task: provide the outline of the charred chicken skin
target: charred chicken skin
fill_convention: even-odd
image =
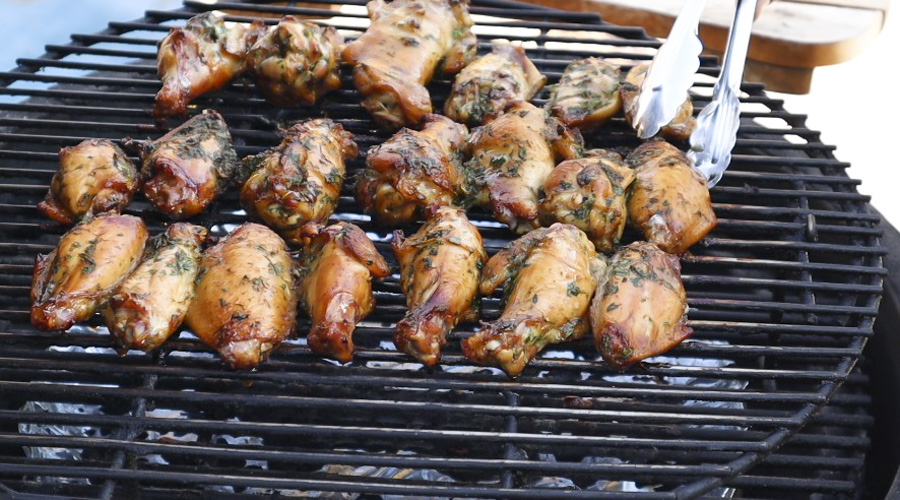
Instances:
[[[591,305],[590,316],[596,347],[606,362],[612,367],[620,371],[641,360],[667,351],[676,346],[693,333],[691,328],[686,325],[687,300],[680,273],[680,263],[677,257],[662,251],[653,243],[637,241],[619,251],[613,258],[607,272],[607,281],[598,287]]]
[[[278,106],[312,105],[325,94],[340,87],[340,48],[344,40],[332,26],[322,27],[312,23],[300,21],[292,16],[286,16],[254,44],[248,52],[247,63],[255,76],[257,87],[265,98]]]
[[[469,221],[462,209],[441,206],[414,235],[404,239],[402,232],[395,232],[392,247],[400,267],[402,291],[406,294],[408,311],[395,327],[394,342],[397,349],[412,356],[427,366],[435,365],[440,359],[441,348],[446,345],[446,335],[460,320],[474,320],[477,314],[475,304],[482,267],[487,258],[480,233]]]
[[[243,159],[246,170],[253,171],[243,188],[240,195],[242,205],[251,217],[263,222],[277,231],[291,244],[305,243],[326,223],[336,207],[346,169],[344,161],[356,157],[358,150],[351,134],[343,129],[339,124],[323,118],[310,120],[296,124],[287,130],[280,145],[257,155]]]
[[[625,79],[620,88],[621,96],[626,120],[630,125],[637,110],[640,87],[649,69],[649,63],[644,63],[635,66],[628,72]],[[661,128],[659,133],[664,137],[677,140],[685,140],[689,138],[695,125],[695,120],[693,116],[693,105],[689,95],[679,109],[675,117],[669,124]]]
[[[162,81],[162,87],[156,96],[153,113],[157,118],[184,115],[188,104],[200,95],[220,89],[245,69],[245,59],[248,49],[265,31],[265,27],[259,22],[249,25],[225,22],[223,13],[216,11],[210,11],[191,17],[184,28],[173,28],[160,44],[157,56],[158,74]]]
[[[199,270],[200,248],[207,235],[206,228],[186,223],[175,223],[167,228],[165,232],[150,239],[140,264],[113,292],[106,307],[102,311],[111,334],[122,351],[134,348],[149,352],[157,348],[175,332],[182,323],[194,293],[194,282]]]
[[[303,252],[300,258],[299,283],[300,303],[311,318],[311,327],[308,337],[308,345],[316,353],[346,363],[352,359],[354,351],[352,335],[357,323],[374,310],[375,302],[371,284],[373,277],[382,278],[390,275],[390,268],[363,231],[355,225],[343,221],[323,229]]]
[[[550,113],[559,118],[566,126],[584,129],[593,129],[605,123],[622,109],[622,101],[620,93],[620,84],[621,72],[618,66],[593,57],[572,61],[566,68],[558,83],[550,87],[550,95],[546,106]]]
[[[272,350],[295,330],[297,297],[293,281],[293,263],[283,240],[271,230],[259,224],[245,223],[202,254],[197,278],[195,282],[195,294],[190,304],[185,319],[188,326],[204,343],[217,350],[224,361],[234,369],[253,369],[266,360]]]
[[[477,189],[462,162],[462,154],[468,134],[466,127],[442,116],[430,114],[424,117],[421,131],[403,128],[387,141],[370,149],[366,159],[367,168],[361,173],[357,186],[357,201],[378,223],[390,226],[402,225],[421,215],[424,208],[435,206],[447,206],[460,204]]]
[[[557,222],[569,223],[586,232],[598,250],[605,253],[611,252],[620,240],[628,218],[626,207],[627,194],[634,179],[634,172],[626,166],[618,154],[601,150],[593,150],[586,153],[586,157],[562,162],[552,172],[543,185],[544,196],[539,207],[542,222],[547,225]]]
[[[475,56],[476,40],[470,29],[473,23],[468,13],[468,0],[394,0],[388,4],[382,0],[372,0],[367,5],[371,24],[364,34],[345,48],[342,53],[343,60],[354,67],[353,76],[355,86],[363,96],[362,105],[380,125],[392,129],[419,124],[424,115],[432,112],[431,98],[425,86],[438,68],[445,74],[456,74]]]
[[[605,270],[605,261],[581,230],[571,225],[558,223],[547,228],[537,229],[512,242],[490,259],[484,269],[480,285],[481,294],[488,295],[502,284],[504,288],[504,309],[499,319],[483,325],[483,329],[462,342],[463,354],[475,363],[500,367],[511,377],[519,376],[529,362],[547,345],[582,338],[589,329],[588,309],[592,295]]]
[[[642,231],[647,240],[657,244],[661,249],[674,254],[681,254],[701,239],[715,227],[717,220],[711,205],[710,195],[704,177],[692,167],[687,157],[678,149],[664,141],[659,140],[646,142],[630,153],[625,162],[635,170],[635,179],[628,203],[628,211],[631,224]]]
[[[86,218],[62,236],[56,249],[47,256],[38,255],[35,262],[31,294],[31,323],[41,330],[67,330],[76,322],[89,319],[95,311],[104,304],[116,286],[131,273],[140,260],[147,238],[147,228],[139,217],[111,213]]]
[[[526,55],[522,47],[498,44],[493,47],[492,52],[477,59],[465,67],[455,78],[450,95],[444,106],[444,114],[455,121],[472,126],[477,126],[499,115],[511,101],[528,101],[544,86],[546,79]]]

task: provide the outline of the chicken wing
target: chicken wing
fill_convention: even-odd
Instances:
[[[621,71],[618,66],[593,57],[572,61],[565,69],[558,83],[552,86],[546,106],[550,113],[559,118],[566,126],[584,129],[593,129],[605,123],[622,109],[620,90]]]
[[[346,170],[344,161],[356,157],[358,151],[352,135],[335,122],[323,118],[297,123],[285,132],[285,137],[279,146],[254,156],[245,158],[244,163],[253,172],[243,187],[240,196],[242,205],[250,216],[265,223],[277,231],[291,244],[304,243],[326,223],[338,202],[340,190]]]
[[[236,369],[253,369],[266,360],[273,349],[295,330],[297,297],[293,280],[293,262],[282,239],[267,227],[252,223],[245,223],[202,254],[197,278],[195,282],[195,294],[189,306],[185,319],[188,326],[204,343],[217,350],[224,361]]]
[[[490,53],[475,60],[458,73],[452,86],[450,95],[444,106],[444,114],[455,121],[472,126],[477,126],[499,115],[511,101],[529,101],[544,85],[547,79],[535,66],[527,56],[522,47],[505,44],[496,44]]]
[[[390,268],[363,231],[355,225],[343,221],[323,229],[303,251],[300,258],[299,284],[300,302],[311,318],[311,327],[308,337],[308,345],[314,352],[346,363],[352,359],[354,351],[352,335],[356,324],[374,310],[375,304],[371,284],[373,277],[383,278],[390,275]]]
[[[630,153],[625,162],[635,170],[635,179],[628,203],[628,211],[631,224],[641,230],[647,239],[669,253],[682,254],[715,227],[717,220],[711,205],[710,195],[704,177],[692,167],[687,157],[678,149],[664,141],[647,141]]]
[[[38,255],[35,262],[31,294],[31,323],[41,330],[68,330],[75,322],[87,320],[107,299],[114,289],[138,264],[147,239],[147,228],[139,217],[111,213],[86,218],[62,236],[56,249],[48,255]]]
[[[383,0],[372,0],[367,5],[371,24],[364,34],[344,48],[342,59],[354,67],[353,76],[355,86],[363,96],[362,105],[381,126],[394,129],[418,124],[424,115],[432,112],[431,98],[425,86],[438,68],[445,74],[454,74],[463,68],[475,54],[476,40],[470,29],[473,23],[468,13],[468,0],[397,0],[387,3]]]
[[[198,96],[221,88],[245,69],[245,59],[248,49],[265,31],[265,26],[259,21],[249,25],[237,23],[226,23],[223,13],[216,11],[202,13],[189,19],[184,28],[173,28],[160,44],[157,56],[158,74],[162,81],[162,87],[156,96],[153,114],[157,117],[184,115],[188,104]]]
[[[157,348],[175,332],[182,323],[194,293],[194,282],[199,270],[200,247],[207,235],[206,228],[186,223],[175,223],[149,241],[148,248],[136,269],[118,286],[110,297],[106,308],[102,310],[107,325],[117,344],[123,353],[132,347],[148,352]]]
[[[687,301],[680,273],[680,263],[678,258],[662,251],[653,243],[637,241],[619,251],[613,258],[607,272],[607,281],[599,286],[591,304],[590,317],[596,347],[608,365],[620,371],[641,360],[664,352],[676,346],[693,333],[691,328],[686,325]]]
[[[483,325],[483,329],[462,342],[463,354],[475,363],[500,367],[511,377],[518,376],[529,362],[547,345],[582,338],[589,329],[588,313],[591,297],[606,268],[605,259],[595,251],[593,245],[581,230],[571,225],[557,223],[547,228],[537,229],[512,242],[490,259],[484,269],[480,285],[481,294],[488,295],[500,285],[504,286],[504,309],[499,319]]]
[[[387,141],[370,149],[366,159],[367,168],[361,172],[357,186],[357,199],[361,206],[381,224],[396,226],[409,222],[421,214],[424,208],[432,206],[447,206],[461,203],[477,189],[472,178],[462,164],[462,153],[468,134],[466,127],[440,115],[429,114],[424,117],[421,131],[403,128]]]
[[[539,206],[541,220],[546,226],[555,222],[569,223],[586,232],[599,251],[609,254],[620,240],[627,221],[626,201],[634,175],[633,171],[624,165],[623,160],[618,154],[601,150],[593,150],[586,153],[587,157],[562,162],[552,172],[543,185],[544,196]]]
[[[159,210],[175,220],[191,217],[200,213],[232,182],[239,171],[239,165],[230,134],[222,117],[216,111],[206,110],[155,141],[137,142],[141,149],[142,169],[141,174],[144,180],[143,192],[150,202]]]
[[[62,148],[59,154],[59,169],[52,177],[49,191],[44,200],[37,205],[38,209],[48,217],[62,224],[69,225],[89,214],[111,211],[119,211],[128,205],[138,187],[138,178],[135,166],[118,146],[108,140],[88,139],[74,146]]]
[[[523,233],[538,227],[538,194],[559,159],[580,158],[583,146],[580,134],[569,130],[554,118],[549,117],[545,111],[526,102],[515,102],[509,106],[506,112],[482,127],[475,129],[469,138],[468,147],[472,153],[472,159],[466,164],[482,182],[482,189],[475,202],[490,207],[498,220],[507,224],[514,232]]]
[[[627,74],[625,80],[621,85],[620,90],[626,121],[631,125],[638,106],[638,95],[640,91],[640,87],[649,69],[649,63],[643,63],[634,66]],[[661,135],[670,139],[685,140],[689,138],[695,125],[695,120],[693,116],[693,105],[689,95],[671,122],[659,130]]]
[[[392,247],[400,267],[402,289],[406,296],[408,311],[396,325],[394,340],[397,349],[414,357],[427,366],[433,366],[439,361],[441,348],[446,344],[446,335],[461,320],[474,320],[478,314],[475,306],[482,266],[487,259],[480,233],[469,221],[463,210],[453,207],[440,207],[414,235],[405,239],[401,231],[395,231]]]
[[[292,16],[285,16],[276,26],[257,41],[248,51],[247,64],[254,73],[257,87],[265,98],[279,106],[312,105],[325,94],[340,87],[340,48],[344,40],[332,26],[324,27],[308,22],[300,21]]]

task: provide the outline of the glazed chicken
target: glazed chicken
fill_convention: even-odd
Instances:
[[[593,129],[605,123],[622,109],[620,90],[621,72],[618,66],[593,57],[572,61],[565,69],[558,83],[552,86],[546,106],[550,113],[559,118],[566,126],[584,129]]]
[[[324,27],[311,23],[301,21],[292,16],[285,16],[277,25],[263,36],[248,50],[247,64],[255,76],[257,88],[266,99],[279,106],[312,105],[325,94],[340,87],[340,49],[344,40],[332,26]]]
[[[555,222],[569,223],[586,232],[599,251],[609,254],[618,243],[628,220],[626,202],[635,173],[626,166],[618,154],[601,150],[591,150],[586,153],[586,157],[562,162],[552,172],[543,185],[544,196],[539,206],[541,220],[546,226]]]
[[[460,320],[474,320],[477,315],[476,297],[482,268],[487,258],[480,233],[469,221],[463,210],[453,207],[440,207],[414,235],[405,239],[401,231],[395,232],[392,247],[400,267],[402,289],[406,297],[408,312],[396,325],[394,343],[399,351],[405,352],[427,366],[433,366],[439,362],[441,348],[447,344],[446,335]]]
[[[260,21],[250,25],[225,22],[223,13],[211,10],[188,19],[185,28],[173,28],[160,44],[157,56],[158,74],[162,81],[162,87],[157,94],[153,111],[154,116],[161,117],[185,115],[188,104],[200,95],[220,89],[233,78],[244,71],[246,54],[251,45],[265,32],[265,27]]]
[[[69,225],[89,214],[97,214],[109,211],[121,211],[131,200],[138,187],[138,178],[135,166],[118,146],[108,140],[88,139],[74,146],[62,148],[59,153],[59,169],[52,177],[49,191],[44,200],[37,205],[38,209],[48,217],[62,224]]]
[[[549,117],[545,111],[526,102],[515,102],[509,106],[506,112],[484,126],[474,130],[470,136],[468,146],[473,156],[467,165],[482,181],[482,188],[476,200],[477,204],[490,206],[497,220],[507,224],[511,230],[520,234],[539,227],[538,212],[538,193],[553,170],[558,160],[581,157],[582,143],[580,134],[571,132],[554,118]]]
[[[510,377],[518,376],[529,362],[547,345],[582,338],[589,329],[588,313],[591,297],[606,268],[605,259],[595,251],[593,245],[582,231],[572,225],[556,223],[548,228],[537,229],[510,243],[490,259],[484,269],[480,285],[481,294],[488,295],[502,284],[504,288],[504,309],[499,319],[483,325],[483,329],[462,342],[464,356],[479,364],[501,367]]]
[[[48,255],[38,255],[35,262],[31,294],[31,323],[41,330],[68,330],[75,322],[87,320],[108,298],[114,289],[138,264],[147,239],[147,228],[139,217],[111,213],[86,218],[62,236],[56,249]]]
[[[431,97],[425,86],[430,82],[436,70],[448,75],[457,73],[475,56],[476,40],[470,29],[473,23],[468,13],[468,0],[394,0],[387,4],[384,0],[372,0],[367,5],[371,24],[364,34],[346,46],[342,53],[343,60],[354,67],[353,74],[354,84],[363,97],[362,105],[379,125],[392,129],[419,124],[424,115],[432,112]]]
[[[402,129],[385,142],[370,149],[366,159],[367,168],[361,172],[357,186],[357,202],[381,224],[395,227],[409,222],[421,215],[424,208],[434,206],[447,206],[460,204],[477,189],[462,162],[463,149],[468,135],[466,127],[440,115],[429,114],[424,117],[421,131]]]
[[[662,251],[653,243],[637,241],[620,250],[613,258],[607,272],[608,281],[598,287],[591,305],[590,316],[596,347],[606,362],[613,368],[620,371],[641,360],[667,351],[676,346],[693,333],[691,328],[686,325],[687,302],[680,272],[680,263],[677,257]]]
[[[200,248],[207,235],[206,228],[186,223],[175,223],[167,228],[165,232],[150,239],[140,264],[113,292],[106,307],[102,311],[109,329],[122,353],[133,347],[148,352],[157,348],[175,332],[182,323],[194,293],[194,282],[199,270]]]
[[[222,117],[216,111],[206,110],[155,141],[137,142],[141,149],[142,169],[141,174],[144,180],[143,193],[157,209],[176,220],[191,217],[200,213],[232,182],[239,171],[239,165],[230,134]]]
[[[627,74],[625,80],[621,85],[620,90],[626,121],[631,124],[638,107],[638,95],[640,91],[640,87],[649,69],[649,63],[635,65]],[[661,128],[659,134],[667,138],[678,140],[685,140],[689,138],[695,125],[695,120],[693,116],[693,105],[689,95],[679,109],[675,117],[669,124]]]
[[[475,60],[458,73],[452,86],[450,95],[444,106],[444,114],[455,121],[472,126],[477,126],[499,115],[511,101],[529,101],[544,85],[547,78],[541,74],[528,57],[522,47],[503,44],[495,44],[491,52]]]
[[[308,346],[316,353],[346,363],[352,359],[354,351],[352,335],[357,323],[370,313],[376,307],[371,285],[373,277],[381,278],[389,276],[391,271],[388,265],[362,230],[353,224],[340,222],[323,229],[301,253],[299,271],[299,285],[300,303],[311,318],[311,327],[308,337]]]
[[[295,330],[297,297],[293,280],[293,262],[282,239],[267,227],[252,223],[245,223],[202,254],[197,278],[195,282],[195,293],[185,317],[186,323],[202,342],[217,350],[224,361],[235,369],[253,369],[266,360],[273,349]]]
[[[635,179],[628,203],[628,211],[631,224],[642,231],[646,239],[658,245],[661,249],[674,254],[681,254],[701,239],[715,227],[717,220],[711,205],[710,195],[703,175],[693,168],[685,154],[663,140],[645,142],[628,155],[625,162],[635,170]]]
[[[257,155],[244,159],[245,170],[254,171],[244,185],[240,195],[242,205],[251,217],[263,222],[277,231],[291,244],[299,244],[307,242],[329,218],[338,202],[340,190],[346,170],[345,161],[356,157],[358,150],[351,134],[343,129],[341,125],[325,118],[297,123],[287,130],[280,145]]]

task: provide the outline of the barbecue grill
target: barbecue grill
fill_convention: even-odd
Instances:
[[[257,372],[233,372],[186,330],[154,353],[119,356],[99,318],[63,334],[41,333],[29,326],[29,290],[34,254],[50,252],[65,229],[42,218],[35,208],[56,169],[58,149],[88,138],[157,138],[179,121],[156,125],[149,114],[156,90],[155,45],[170,28],[213,6],[240,22],[262,17],[272,25],[285,13],[334,25],[351,40],[368,24],[363,1],[278,4],[188,1],[177,11],[150,11],[134,22],[113,22],[100,34],[72,35],[72,44],[48,46],[40,58],[20,59],[14,71],[0,73],[0,295],[0,494],[106,498],[257,498],[261,495],[305,495],[335,498],[421,496],[511,498],[667,498],[812,495],[853,496],[861,481],[869,424],[866,376],[857,366],[877,314],[884,276],[879,221],[827,144],[756,84],[743,85],[742,124],[732,166],[711,193],[720,225],[682,260],[694,337],[677,348],[621,375],[603,364],[589,339],[550,347],[515,381],[495,369],[472,366],[460,353],[458,341],[478,328],[473,322],[454,329],[440,367],[430,372],[392,348],[392,327],[405,311],[397,274],[376,285],[377,310],[356,329],[357,356],[345,367],[313,355],[304,342],[309,323],[301,318],[297,338],[285,342]],[[553,83],[570,60],[592,54],[627,66],[651,58],[658,43],[638,29],[610,26],[592,14],[567,13],[495,0],[480,0],[472,4],[481,54],[494,38],[524,42],[530,58]],[[343,88],[314,108],[279,109],[262,100],[249,79],[238,79],[223,90],[197,100],[191,113],[216,108],[229,124],[239,156],[256,153],[276,144],[278,126],[312,116],[330,116],[353,133],[363,152],[390,135],[377,129],[362,109],[345,68]],[[233,189],[197,220],[220,236],[245,220]],[[393,265],[388,232],[360,213],[346,184],[335,217],[359,223]],[[624,150],[638,145],[634,132],[620,119],[585,137],[589,146]],[[491,254],[514,236],[483,211],[470,213]],[[697,110],[708,101],[717,68],[713,59],[704,59],[693,93]],[[166,221],[139,196],[126,211],[142,216],[155,234]],[[451,82],[439,79],[429,86],[438,110]],[[483,300],[484,319],[498,317],[499,294]],[[348,166],[352,173],[362,167],[364,154]]]

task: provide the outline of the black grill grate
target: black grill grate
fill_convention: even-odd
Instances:
[[[151,11],[135,22],[113,23],[102,34],[72,35],[72,44],[48,46],[43,57],[19,60],[16,70],[0,73],[0,467],[0,490],[107,498],[194,496],[231,498],[303,491],[347,499],[349,494],[537,498],[609,496],[671,498],[730,494],[724,483],[746,490],[764,483],[789,468],[844,467],[846,462],[786,451],[785,443],[857,450],[863,437],[811,434],[807,427],[848,377],[873,329],[883,277],[876,216],[832,153],[800,115],[788,113],[758,85],[744,84],[743,122],[733,164],[712,194],[720,226],[682,261],[695,338],[624,378],[606,369],[588,340],[549,349],[514,383],[494,370],[472,367],[460,355],[457,341],[477,327],[468,323],[455,330],[440,369],[428,374],[390,346],[391,326],[405,310],[396,275],[376,287],[378,310],[357,329],[359,352],[351,366],[337,366],[312,355],[305,345],[306,322],[300,321],[300,338],[287,342],[257,373],[231,373],[187,331],[152,355],[117,356],[99,320],[61,335],[38,333],[28,325],[28,292],[34,253],[51,251],[63,229],[44,220],[33,207],[46,191],[60,148],[88,138],[157,137],[177,122],[158,129],[148,114],[159,83],[155,74],[155,45],[169,29],[210,5],[188,0],[180,11]],[[657,44],[637,29],[603,25],[595,15],[551,11],[499,1],[476,1],[473,6],[482,53],[494,37],[526,42],[529,55],[553,83],[569,60],[591,53],[627,65],[650,58]],[[277,144],[274,128],[280,123],[326,114],[354,133],[363,152],[386,138],[362,112],[345,70],[343,88],[315,109],[277,109],[259,98],[248,79],[195,103],[221,112],[231,128],[240,156]],[[348,1],[340,12],[331,2],[312,1],[292,6],[219,2],[237,22],[265,16],[273,24],[284,13],[329,20],[351,38],[365,25],[364,1]],[[244,219],[233,191],[197,220],[221,234]],[[586,139],[591,147],[626,148],[638,145],[633,133],[620,118]],[[337,214],[360,224],[389,258],[388,233],[361,218],[346,187]],[[512,236],[482,212],[472,214],[492,253]],[[127,210],[143,216],[155,233],[165,221],[140,197]],[[712,79],[700,77],[694,89],[697,109],[707,102]],[[447,80],[430,86],[438,108],[447,94]],[[497,317],[497,295],[484,301],[486,319]],[[703,60],[702,74],[715,75],[714,61]]]

